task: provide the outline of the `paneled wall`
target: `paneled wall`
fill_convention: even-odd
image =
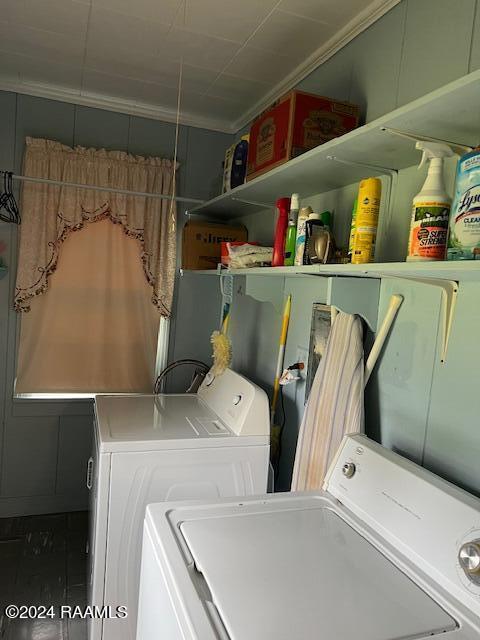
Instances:
[[[439,336],[442,326],[439,290],[411,281],[384,280],[381,285],[379,316],[381,321],[392,292],[401,293],[405,298],[390,338],[368,387],[366,397],[367,431],[374,438],[480,496],[480,431],[478,427],[480,405],[475,364],[480,355],[480,343],[478,339],[480,284],[461,282],[446,364],[439,363]],[[480,67],[480,0],[404,0],[299,84],[301,89],[359,103],[362,107],[363,121],[369,121]],[[286,362],[290,364],[308,347],[312,303],[326,301],[326,278],[284,278],[260,277],[235,280],[236,295],[232,310],[231,333],[236,368],[271,391],[281,319],[281,301],[288,292],[293,296],[291,321],[286,350]],[[405,260],[412,198],[420,189],[425,174],[412,167],[401,171],[388,224],[382,210],[376,259]],[[286,425],[284,433],[279,489],[288,489],[298,430],[304,403],[304,382],[285,388]],[[304,202],[319,210],[329,208],[335,211],[334,233],[339,243],[345,246],[348,237],[351,211],[357,185],[313,197]],[[271,245],[274,227],[273,211],[267,211],[240,219],[248,227],[250,239]],[[447,186],[453,187],[454,162],[447,165]],[[194,285],[190,285],[190,296],[195,296]]]
[[[436,309],[435,295],[415,290],[416,284],[403,284],[413,288],[397,322],[399,333],[392,335],[376,377],[370,382],[369,409],[371,434],[475,492],[480,492],[478,416],[479,410],[472,371],[479,355],[475,331],[478,326],[478,285],[462,286],[447,365],[438,365],[434,333],[423,321]],[[360,103],[367,122],[480,66],[480,0],[405,0],[301,82],[298,88]],[[0,420],[0,515],[54,511],[85,507],[84,466],[91,442],[91,402],[20,402],[12,400],[18,318],[11,308],[16,256],[16,229],[0,222],[0,240],[7,244],[6,258],[10,276],[0,281]],[[125,149],[138,154],[172,156],[175,130],[171,124],[0,91],[0,167],[20,171],[25,135],[48,137],[69,144]],[[171,358],[190,356],[209,359],[208,336],[220,313],[218,283],[214,277],[186,275],[177,286],[170,349]],[[257,303],[240,291],[235,301],[232,322],[236,366],[268,388],[271,383],[280,315],[271,302]],[[219,191],[221,160],[232,137],[199,129],[182,127],[178,154],[182,164],[179,193],[205,199]],[[325,286],[321,279],[286,279],[281,294],[291,290],[294,300],[287,359],[295,358],[298,348],[307,345],[312,301],[324,300]],[[301,387],[286,394],[287,425],[280,486],[288,487],[297,430],[303,404]],[[409,187],[397,193],[395,223],[399,228],[391,235],[400,259],[404,254],[409,215],[409,199],[420,179],[414,167],[404,174]],[[273,228],[272,213],[244,218],[253,238],[271,243]],[[353,189],[329,195],[336,208],[349,206]],[[388,282],[382,285],[381,310],[390,294]],[[405,333],[413,339],[395,342]]]
[[[313,72],[299,84],[297,88],[339,99],[348,100],[361,105],[364,121],[370,121],[480,67],[480,16],[478,0],[404,0]]]
[[[17,232],[15,227],[0,222],[0,239],[8,246],[4,256],[9,268],[9,276],[0,281],[0,449],[0,516],[82,509],[86,507],[85,466],[90,451],[92,430],[92,401],[38,401],[13,399],[17,334],[19,325],[18,315],[11,310],[15,275]],[[121,149],[139,155],[173,156],[175,129],[172,124],[22,95],[0,92],[0,168],[21,172],[25,136],[46,137],[66,144]],[[207,198],[218,191],[225,148],[230,144],[231,136],[190,127],[181,127],[179,142],[180,180],[178,194],[199,198]],[[175,317],[183,318],[182,310],[172,319],[172,334],[175,335]],[[185,218],[183,207],[179,207],[179,227]]]

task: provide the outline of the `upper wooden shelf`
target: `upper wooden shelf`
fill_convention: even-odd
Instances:
[[[477,145],[480,137],[480,70],[469,74],[342,136],[322,145],[247,183],[189,210],[189,214],[201,214],[212,218],[229,219],[249,214],[273,206],[277,197],[297,192],[306,197],[342,187],[359,181],[367,176],[385,174],[385,168],[397,170],[419,163],[420,155],[415,149],[414,142],[383,131],[382,127],[394,128],[422,136],[433,137],[471,146]],[[372,165],[375,169],[333,161],[332,156],[344,161]]]

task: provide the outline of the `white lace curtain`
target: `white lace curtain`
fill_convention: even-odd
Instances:
[[[22,221],[20,233],[20,248],[14,304],[16,311],[29,311],[33,298],[48,290],[49,277],[57,267],[61,245],[70,232],[82,229],[85,224],[108,218],[111,222],[121,225],[126,235],[140,241],[143,271],[152,291],[152,302],[166,318],[170,316],[173,293],[176,253],[176,209],[168,200],[126,195],[104,191],[93,191],[61,186],[24,182],[22,192],[21,205]],[[124,152],[79,147],[71,148],[51,140],[27,138],[24,162],[24,175],[55,180],[143,192],[153,192],[172,195],[173,163],[169,160],[152,157],[133,156]]]

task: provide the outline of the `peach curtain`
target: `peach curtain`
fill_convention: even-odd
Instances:
[[[29,314],[22,314],[17,370],[16,393],[151,392],[153,387],[160,315],[151,301],[151,289],[144,276],[140,255],[142,250],[140,241],[128,238],[124,233],[121,226],[112,224],[108,219],[87,226],[79,233],[70,234],[61,247],[60,268],[51,275],[48,294],[37,297]]]
[[[22,223],[20,231],[20,247],[14,305],[17,311],[29,311],[34,297],[43,293],[48,289],[50,277],[57,267],[61,245],[71,232],[82,228],[88,223],[108,218],[122,229],[126,235],[139,241],[141,249],[137,258],[143,266],[144,276],[150,287],[150,299],[164,317],[170,316],[173,293],[176,253],[176,210],[169,200],[132,196],[104,191],[93,191],[53,185],[23,182],[21,203]],[[154,192],[171,196],[173,189],[173,162],[159,158],[135,156],[119,151],[88,149],[81,147],[70,148],[57,142],[43,139],[27,138],[23,173],[28,176],[142,192]]]

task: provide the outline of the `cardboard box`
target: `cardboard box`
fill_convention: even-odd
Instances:
[[[183,229],[182,248],[182,269],[197,270],[215,269],[221,261],[221,246],[222,242],[232,242],[239,241],[243,242],[247,240],[247,231],[244,227],[238,226],[230,226],[200,221],[188,221]]]
[[[250,139],[247,168],[247,182],[260,175],[317,146],[346,133],[358,126],[359,106],[300,91],[291,91],[279,100],[255,120],[250,130]]]

